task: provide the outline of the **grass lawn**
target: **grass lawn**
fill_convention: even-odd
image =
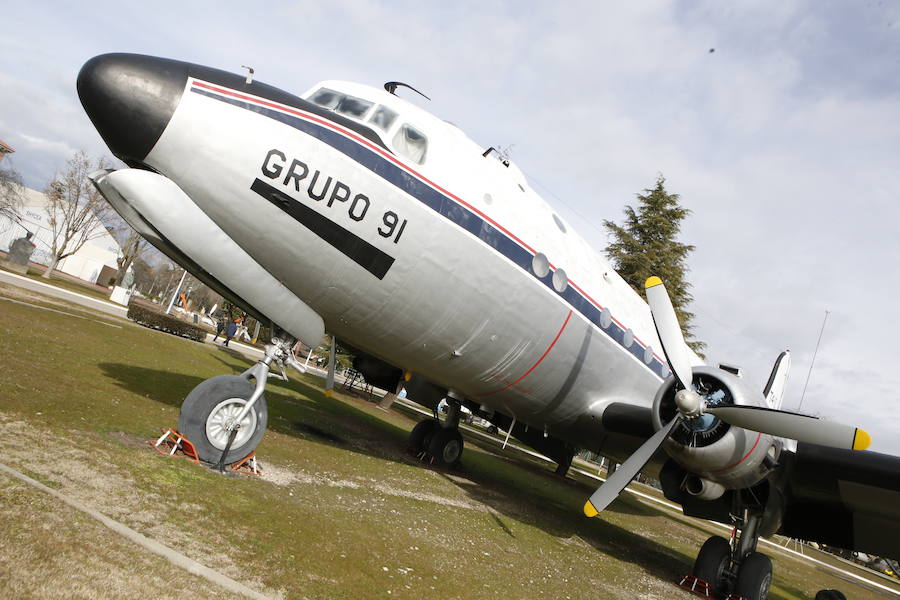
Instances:
[[[104,317],[73,307],[64,309],[95,321],[0,301],[0,450],[3,462],[200,561],[267,594],[289,598],[693,598],[671,584],[690,569],[696,551],[713,529],[701,521],[667,514],[624,495],[599,519],[584,519],[580,509],[592,490],[585,481],[558,478],[540,462],[516,459],[485,444],[468,443],[460,469],[448,472],[424,467],[405,451],[405,437],[416,421],[399,411],[384,412],[365,400],[341,394],[325,398],[318,378],[307,376],[267,387],[270,428],[258,450],[266,476],[226,478],[186,461],[159,457],[145,443],[163,426],[175,426],[181,399],[206,377],[245,370],[251,362],[221,347],[193,342],[127,324],[117,330],[103,325]],[[24,597],[48,597],[42,591],[59,576],[62,590],[90,589],[90,581],[64,579],[66,562],[75,570],[83,555],[111,572],[117,597],[147,598],[149,579],[190,587],[195,578],[149,559],[126,560],[130,550],[124,542],[92,544],[108,534],[27,490],[28,501],[19,502],[0,526],[0,578]],[[776,575],[772,599],[812,598],[819,588],[842,588],[855,600],[883,597],[793,559],[775,555]],[[0,474],[0,501],[15,497],[11,481]],[[41,304],[36,297],[15,296],[15,288],[0,287],[0,295]],[[44,565],[50,547],[58,565]]]

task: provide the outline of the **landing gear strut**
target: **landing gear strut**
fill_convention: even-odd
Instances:
[[[766,600],[772,580],[772,564],[769,558],[756,550],[762,513],[752,513],[745,508],[742,516],[736,519],[736,529],[740,532],[730,543],[722,537],[713,536],[704,543],[694,563],[693,576],[709,584],[711,596],[716,598],[737,597],[749,600]]]
[[[284,368],[286,364],[303,373],[306,368],[294,359],[291,347],[296,340],[273,338],[271,343],[265,347],[265,357],[241,375],[223,375],[204,380],[189,393],[182,405],[178,425],[180,433],[192,441],[201,461],[216,465],[220,469],[245,457],[254,451],[264,435],[267,424],[267,407],[263,392],[268,378],[288,379]],[[273,362],[280,367],[281,375],[271,372]]]
[[[417,424],[411,432],[408,441],[410,449],[420,458],[429,460],[433,464],[444,467],[452,467],[459,463],[464,446],[463,439],[458,429],[461,405],[458,400],[448,396],[448,410],[446,419],[443,423],[436,419],[426,419]]]

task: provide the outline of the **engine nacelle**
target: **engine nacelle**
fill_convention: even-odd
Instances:
[[[708,413],[696,418],[685,420],[675,428],[663,446],[669,456],[683,468],[703,480],[730,489],[751,487],[765,478],[772,468],[777,448],[773,436],[732,426]],[[725,371],[707,366],[693,367],[693,383],[708,406],[740,405],[765,406],[765,399],[761,393],[751,389],[739,378]],[[676,417],[675,390],[676,379],[670,377],[657,392],[652,411],[653,425],[657,430]],[[704,496],[711,496],[710,489],[716,488],[707,484]],[[694,494],[701,495],[698,489]]]

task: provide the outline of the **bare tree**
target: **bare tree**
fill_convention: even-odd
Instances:
[[[93,161],[81,150],[68,161],[66,170],[63,175],[49,184],[45,190],[48,199],[47,208],[52,235],[50,264],[42,276],[48,279],[60,261],[78,251],[89,241],[101,237],[107,233],[104,222],[112,216],[112,209],[86,176],[92,171],[106,166],[105,161],[99,160]]]
[[[149,246],[147,241],[136,231],[122,219],[115,216],[109,224],[109,231],[119,244],[121,250],[121,254],[117,259],[117,265],[118,271],[116,277],[116,284],[120,286],[129,268],[140,258],[145,254]]]
[[[23,198],[23,186],[20,174],[12,167],[0,168],[0,217],[4,217],[17,222],[20,220],[20,213],[22,208]]]

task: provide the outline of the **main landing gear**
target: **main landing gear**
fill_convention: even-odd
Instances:
[[[220,470],[224,470],[224,465],[233,463],[247,456],[254,451],[264,435],[267,424],[267,406],[263,393],[267,379],[271,377],[286,380],[285,365],[293,367],[303,374],[306,368],[295,359],[291,350],[294,340],[273,338],[271,343],[265,347],[265,357],[241,375],[222,375],[205,380],[191,391],[182,404],[178,426],[179,432],[192,441],[201,461],[216,465]],[[271,372],[273,362],[280,367],[281,375]]]
[[[765,555],[756,550],[759,534],[758,530],[762,515],[745,510],[743,516],[737,520],[736,526],[739,533],[730,543],[722,537],[716,536],[710,537],[702,546],[695,561],[692,574],[694,582],[698,580],[708,586],[704,594],[712,598],[739,598],[749,600],[766,600],[772,579],[772,561]]]
[[[446,419],[443,423],[436,418],[421,421],[412,430],[408,439],[408,444],[413,453],[420,458],[442,467],[452,467],[459,463],[464,446],[463,439],[458,429],[461,405],[458,400],[448,397],[448,410]]]

